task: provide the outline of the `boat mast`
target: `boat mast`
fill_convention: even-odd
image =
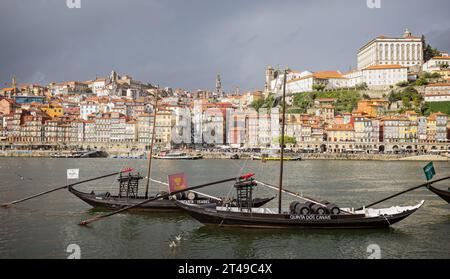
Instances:
[[[284,72],[283,85],[282,107],[282,113],[281,134],[281,146],[280,167],[279,188],[279,214],[283,213],[282,212],[282,201],[283,175],[284,163],[284,159],[285,129],[285,125],[286,103],[285,99],[286,93],[286,84],[287,74],[287,70],[286,68]]]
[[[151,176],[151,172],[152,160],[154,144],[155,139],[157,111],[158,105],[158,94],[159,88],[157,88],[155,95],[154,107],[153,118],[153,124],[151,141],[149,157],[149,163],[148,168],[147,179],[145,195],[145,199],[148,199],[148,193],[150,184]]]

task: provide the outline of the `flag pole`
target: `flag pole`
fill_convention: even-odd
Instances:
[[[158,92],[159,88],[157,88],[155,95],[154,109],[153,116],[153,124],[151,142],[148,161],[149,160],[147,175],[146,189],[145,192],[145,199],[148,199],[149,188],[151,179],[151,172],[152,162],[154,143],[155,141],[157,116],[158,102]]]

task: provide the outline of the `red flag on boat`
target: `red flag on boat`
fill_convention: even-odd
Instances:
[[[120,171],[123,173],[131,172],[135,169],[131,168],[127,167],[129,168],[125,168]]]
[[[187,176],[183,173],[179,173],[177,174],[170,175],[168,176],[169,186],[169,191],[170,193],[188,188],[188,183],[186,177]]]

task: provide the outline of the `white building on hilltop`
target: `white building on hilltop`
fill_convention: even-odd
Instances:
[[[389,86],[398,84],[396,83],[408,81],[408,68],[400,65],[380,65],[378,66],[371,66],[366,68],[362,70],[362,81],[366,83],[369,88],[378,89],[387,89]]]
[[[269,93],[281,94],[283,89],[284,77],[284,71],[275,71],[270,65],[266,70],[266,78],[264,94],[266,98]],[[302,72],[294,70],[288,69],[286,77],[286,81],[289,82],[293,80],[300,79],[312,75],[312,73],[308,71],[304,71]]]
[[[395,38],[383,36],[380,36],[372,40],[361,48],[359,50],[357,55],[358,69],[363,69],[370,66],[398,64],[407,67],[421,67],[423,63],[423,43],[421,38],[413,36],[407,28],[402,38]]]
[[[440,56],[434,57],[428,61],[423,65],[423,71],[431,73],[435,72],[439,72],[444,69],[448,69],[450,64],[450,56],[446,54]]]
[[[286,91],[289,93],[310,92],[314,91],[314,85],[321,85],[325,87],[324,89],[330,90],[342,88],[347,87],[347,79],[338,71],[323,71],[319,72],[313,73],[308,72],[308,75],[292,79],[288,81],[286,87]]]

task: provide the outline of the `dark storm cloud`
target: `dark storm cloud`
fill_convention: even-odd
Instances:
[[[450,2],[446,0],[381,0],[381,9],[368,9],[365,0],[274,1],[164,0],[81,0],[81,9],[67,9],[66,0],[1,0],[0,5],[0,82],[8,81],[11,74],[16,74],[21,83],[35,82],[42,83],[69,80],[85,80],[108,74],[113,68],[121,73],[128,73],[138,79],[166,86],[179,87],[190,89],[213,88],[216,73],[221,73],[224,86],[228,90],[232,90],[237,86],[244,90],[263,87],[265,67],[269,65],[276,67],[288,66],[300,70],[345,70],[356,65],[356,50],[375,36],[382,35],[398,36],[407,27],[416,35],[425,34],[429,42],[440,49],[450,51],[450,20],[447,14],[450,9]]]

